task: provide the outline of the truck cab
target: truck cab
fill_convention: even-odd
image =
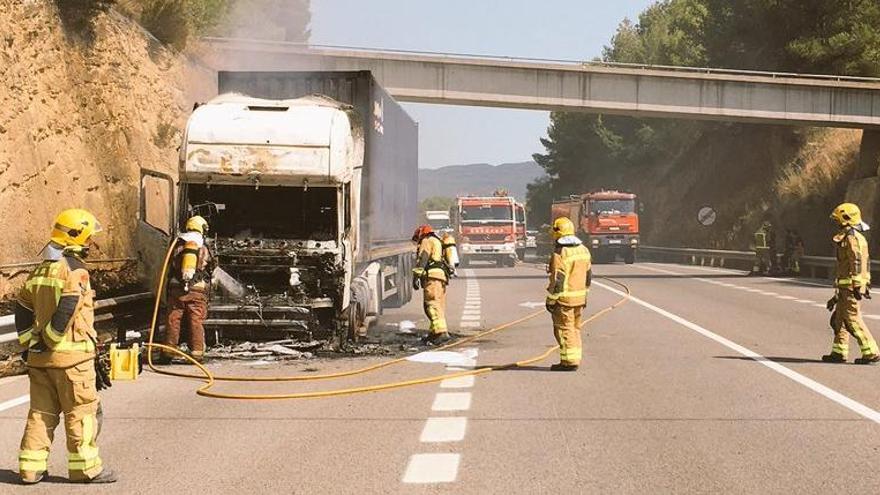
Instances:
[[[461,264],[466,267],[471,261],[494,261],[497,266],[513,266],[516,261],[516,226],[515,201],[513,197],[505,196],[482,197],[478,196],[458,197],[454,210]]]

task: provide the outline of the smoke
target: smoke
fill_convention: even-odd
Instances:
[[[226,18],[218,28],[218,35],[231,38],[254,39],[295,42],[308,42],[310,35],[309,25],[311,21],[310,0],[230,0],[229,12]]]

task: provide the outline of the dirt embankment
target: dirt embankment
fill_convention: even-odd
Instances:
[[[3,0],[0,4],[0,196],[6,233],[0,240],[0,266],[34,260],[45,242],[55,214],[63,208],[83,207],[93,211],[104,225],[104,233],[97,237],[97,247],[93,259],[137,258],[134,238],[139,206],[139,180],[141,168],[176,174],[179,133],[194,103],[212,97],[216,91],[216,75],[184,57],[164,49],[135,23],[113,12],[99,16],[94,23],[94,40],[87,41],[66,29],[52,0]],[[0,268],[0,300],[22,281],[23,269]],[[105,290],[131,283],[135,271],[130,262],[125,275],[106,274]]]
[[[828,217],[832,208],[843,200],[850,179],[857,165],[861,131],[834,129],[798,129],[761,125],[719,125],[705,131],[699,140],[676,160],[653,167],[642,176],[635,189],[640,192],[646,208],[644,218],[645,244],[672,246],[708,246],[730,249],[749,249],[753,234],[764,218],[770,218],[777,228],[781,245],[785,227],[797,229],[804,237],[807,253],[825,255],[830,253],[829,239],[833,229]],[[710,227],[700,226],[696,214],[702,206],[710,206],[718,212],[717,222]]]

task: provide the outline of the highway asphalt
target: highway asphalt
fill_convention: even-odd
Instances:
[[[26,412],[27,378],[0,380],[0,448],[7,460],[0,464],[0,493],[239,493],[256,490],[298,494],[447,493],[726,493],[745,494],[880,493],[880,367],[820,363],[819,357],[830,350],[831,334],[824,304],[833,291],[823,282],[745,277],[743,272],[666,264],[596,265],[595,273],[627,284],[634,296],[624,305],[588,325],[584,332],[584,364],[577,373],[552,373],[547,369],[556,356],[534,365],[390,391],[331,398],[285,401],[225,401],[195,396],[199,382],[144,373],[137,382],[118,382],[103,396],[106,418],[99,442],[104,462],[119,472],[119,484],[101,487],[67,485],[63,437],[59,427],[50,464],[51,479],[36,487],[16,487],[16,454]],[[518,361],[539,354],[554,343],[547,313],[449,352],[424,354],[409,362],[363,375],[330,381],[271,384],[222,383],[215,390],[246,393],[274,393],[345,388],[405,380]],[[542,310],[545,275],[540,266],[525,263],[515,268],[473,267],[450,287],[448,318],[452,327],[467,335]],[[265,365],[211,363],[214,373],[269,375],[332,372],[379,362],[385,357],[365,357]],[[386,313],[379,324],[387,332],[406,319],[425,329],[420,300]],[[597,278],[586,311],[590,314],[621,299],[617,285]],[[865,304],[867,323],[880,333],[880,301]],[[851,360],[859,354],[853,341]]]

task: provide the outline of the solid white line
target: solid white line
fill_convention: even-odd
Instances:
[[[0,412],[7,410],[20,405],[28,403],[30,399],[29,395],[26,395],[0,403]]]
[[[813,306],[818,308],[827,309],[826,305],[825,304],[817,303],[813,303]]]
[[[744,356],[748,357],[765,366],[856,413],[880,425],[880,413],[826,386],[775,362],[767,359],[763,356],[751,350],[725,338],[705,328],[663,309],[653,305],[634,296],[629,296],[631,301],[686,327]],[[593,281],[593,283],[611,292],[621,296],[627,295],[623,292],[600,282]]]
[[[875,320],[880,320],[880,315],[872,315],[874,314],[868,315],[867,314],[862,316],[865,318]]]
[[[433,454],[415,454],[411,456],[402,481],[406,483],[420,484],[453,482],[456,480],[460,461],[460,454],[446,453],[435,453]]]
[[[450,393],[438,393],[435,398],[432,408],[433,411],[462,411],[470,409],[472,394],[469,392],[452,392]]]
[[[779,296],[779,294],[774,292],[764,291],[760,292],[761,295],[769,296],[773,296],[774,297]]]
[[[448,389],[463,388],[468,388],[473,387],[476,378],[472,375],[463,376],[442,380],[439,387]]]
[[[797,298],[792,296],[786,295],[779,295],[781,296],[776,296],[780,299],[793,301],[797,299]]]
[[[447,442],[455,442],[463,440],[466,434],[467,422],[467,417],[433,417],[428,418],[420,436],[420,441],[424,443]]]

